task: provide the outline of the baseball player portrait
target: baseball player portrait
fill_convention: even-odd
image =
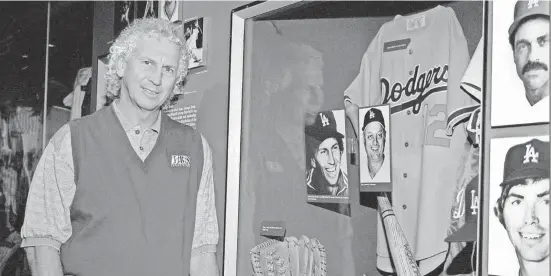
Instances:
[[[307,162],[311,164],[307,172],[306,177],[307,190],[309,197],[313,195],[326,195],[347,198],[349,194],[348,183],[348,179],[344,168],[347,166],[344,136],[337,128],[337,122],[333,111],[320,112],[316,117],[314,124],[305,126],[305,137]],[[344,113],[340,110],[339,115],[344,122]]]
[[[361,120],[361,140],[363,151],[360,155],[360,183],[373,183],[390,182],[390,157],[389,153],[388,133],[387,129],[389,129],[388,120],[388,106],[381,106],[362,109],[359,112]],[[384,115],[382,110],[385,110]]]
[[[517,1],[507,0],[494,2],[494,11],[495,16],[493,26],[494,47],[493,56],[508,57],[501,59],[493,59],[492,74],[492,126],[549,122],[549,19],[549,0],[521,0]],[[518,111],[513,114],[509,112],[512,105]],[[512,71],[507,73],[506,70]]]
[[[502,175],[498,172],[491,172],[491,193],[493,197],[490,202],[493,202],[494,220],[490,222],[489,265],[488,274],[493,275],[517,275],[522,276],[549,275],[549,174],[550,169],[549,156],[550,149],[548,141],[537,137],[525,139],[521,142],[509,138],[492,140],[492,150],[505,157],[497,158],[492,158],[491,170],[499,166],[503,168]],[[504,258],[503,253],[507,254],[510,258]],[[508,246],[502,246],[498,243],[506,244]]]

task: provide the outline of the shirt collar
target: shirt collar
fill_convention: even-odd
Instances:
[[[117,104],[118,100],[117,100],[112,103],[114,110],[114,111],[120,122],[125,132],[127,132],[139,126],[138,124],[134,124],[129,121],[122,113]],[[158,133],[159,133],[160,129],[162,112],[163,111],[159,112],[158,116],[156,120],[150,128],[152,130]]]

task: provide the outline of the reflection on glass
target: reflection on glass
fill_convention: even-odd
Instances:
[[[257,21],[254,26],[252,57],[250,65],[250,90],[245,92],[250,99],[245,108],[250,110],[250,116],[243,117],[244,133],[243,152],[246,159],[242,164],[239,242],[238,275],[252,275],[252,269],[249,251],[256,245],[269,239],[260,235],[260,227],[270,222],[280,223],[286,229],[285,236],[299,238],[304,235],[311,239],[318,239],[330,255],[327,259],[327,275],[353,275],[354,265],[351,255],[351,244],[348,240],[353,233],[349,223],[350,205],[341,203],[309,203],[306,184],[308,169],[312,167],[311,162],[305,155],[305,127],[314,125],[325,101],[324,84],[324,58],[322,52],[305,43],[292,42],[285,37],[277,33],[270,22]]]

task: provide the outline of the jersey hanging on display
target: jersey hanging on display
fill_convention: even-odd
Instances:
[[[458,171],[463,156],[467,153],[468,145],[464,128],[459,129],[450,137],[446,135],[447,113],[463,106],[471,106],[475,104],[472,98],[460,90],[460,83],[469,61],[467,43],[461,26],[453,10],[448,7],[438,6],[423,12],[406,16],[397,15],[393,20],[383,25],[363,56],[359,73],[344,93],[345,100],[362,107],[384,104],[390,104],[391,122],[390,134],[392,149],[392,202],[396,217],[404,232],[423,275],[434,270],[444,262],[448,248],[446,239],[454,187],[458,181]],[[393,271],[384,230],[378,217],[377,268],[389,272]]]

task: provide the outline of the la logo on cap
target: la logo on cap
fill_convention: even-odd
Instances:
[[[535,148],[531,145],[533,144],[529,144],[527,145],[526,146],[526,151],[524,157],[523,164],[529,163],[538,163],[539,153],[540,152],[536,152]]]
[[[373,119],[375,116],[374,112],[370,111],[369,110],[370,114],[370,119]]]
[[[320,113],[321,120],[322,124],[322,127],[328,126],[329,125],[329,121],[327,117],[322,113]]]
[[[528,9],[535,8],[533,7],[538,7],[539,5],[539,0],[529,0],[527,5]]]
[[[453,217],[454,219],[458,219],[464,216],[465,214],[466,208],[470,208],[471,210],[471,215],[476,215],[479,207],[478,206],[478,197],[475,189],[470,189],[470,195],[467,194],[468,187],[466,187],[459,192],[456,198],[456,200],[457,206],[453,213]],[[470,200],[467,201],[467,197],[470,196]],[[467,205],[469,201],[470,201],[470,206],[465,206]]]

